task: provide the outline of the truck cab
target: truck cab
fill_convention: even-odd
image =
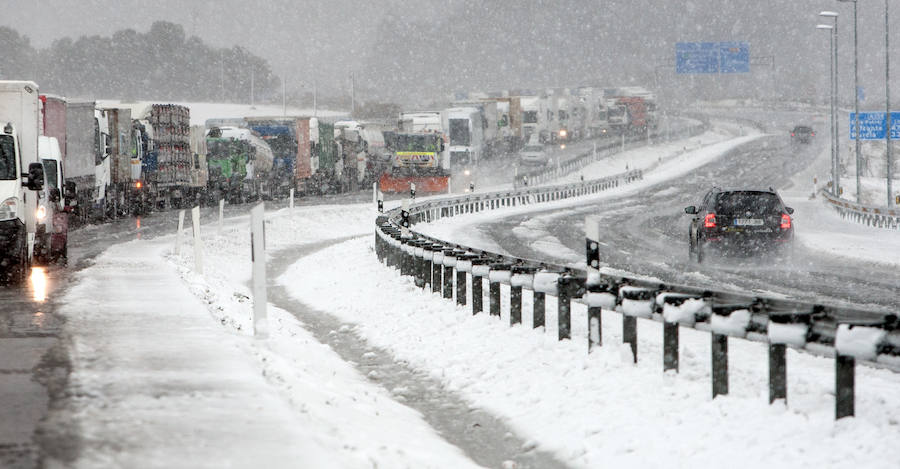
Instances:
[[[35,261],[49,262],[66,259],[67,254],[67,244],[68,216],[62,195],[64,180],[63,163],[59,144],[56,138],[41,135],[39,139],[39,154],[45,177],[43,190],[40,194],[40,199],[38,203],[35,242]]]
[[[37,218],[37,203],[44,180],[43,168],[38,158],[39,109],[38,86],[31,81],[0,81],[0,274],[6,280],[16,283],[25,282],[32,259]]]

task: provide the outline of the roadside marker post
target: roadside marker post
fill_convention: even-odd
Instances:
[[[292,211],[294,207],[294,197],[295,191],[292,187],[290,190],[289,199],[289,207]]]
[[[193,246],[194,250],[195,270],[199,275],[203,273],[202,243],[200,235],[200,215],[199,206],[195,206],[192,210]]]
[[[253,308],[253,332],[256,337],[264,338],[268,335],[267,312],[265,241],[264,212],[264,203],[261,203],[251,209],[251,249]]]
[[[176,235],[176,239],[175,252],[177,256],[181,256],[182,233],[184,226],[185,213],[184,209],[179,211],[178,225]]]

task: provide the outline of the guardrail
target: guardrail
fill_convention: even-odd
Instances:
[[[900,323],[896,315],[780,299],[751,293],[737,293],[692,286],[652,282],[632,277],[601,274],[597,269],[603,222],[596,220],[586,221],[586,270],[530,259],[507,256],[430,237],[410,228],[416,224],[483,211],[550,202],[599,193],[642,178],[640,170],[585,182],[461,196],[415,203],[404,202],[403,206],[376,217],[375,250],[379,260],[413,278],[418,286],[440,294],[445,299],[465,306],[468,288],[472,289],[472,314],[484,313],[484,281],[488,282],[488,314],[500,318],[502,308],[508,309],[510,326],[522,323],[522,289],[532,291],[533,328],[544,328],[547,295],[557,296],[558,340],[571,340],[571,301],[580,301],[588,306],[588,353],[602,345],[601,310],[614,310],[622,315],[624,343],[628,343],[637,362],[637,318],[663,322],[663,370],[679,370],[678,334],[680,326],[710,332],[712,344],[712,397],[728,393],[728,340],[732,337],[768,344],[769,400],[787,399],[786,352],[787,347],[835,358],[835,419],[855,415],[855,361],[900,371]],[[510,288],[510,305],[501,305],[501,284]]]
[[[839,198],[827,190],[823,190],[822,193],[828,203],[836,209],[842,218],[851,221],[873,227],[891,229],[896,230],[900,229],[900,208],[896,209],[858,204]]]
[[[513,188],[532,186],[546,183],[581,169],[592,163],[602,160],[610,155],[609,150],[619,149],[619,151],[637,147],[644,143],[649,139],[667,135],[671,138],[685,138],[699,135],[709,128],[708,120],[702,119],[696,119],[701,121],[701,124],[687,126],[674,132],[668,132],[661,130],[645,135],[612,136],[599,140],[595,140],[592,149],[565,161],[529,171],[520,173],[514,178]]]

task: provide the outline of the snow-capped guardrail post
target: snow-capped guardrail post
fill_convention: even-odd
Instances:
[[[289,194],[289,209],[293,210],[294,206],[294,199],[295,189],[291,187]]]
[[[402,259],[401,243],[402,239],[401,232],[395,228],[389,232],[389,234],[391,241],[389,248],[387,259],[387,265],[392,268],[399,269],[401,265]]]
[[[623,321],[623,343],[630,343],[634,361],[636,364],[638,359],[637,340],[637,317],[651,319],[654,306],[654,291],[646,288],[627,285],[619,287],[616,310],[622,315]]]
[[[178,222],[176,234],[175,254],[180,257],[182,252],[182,239],[184,226],[185,212],[184,210],[180,210],[178,214]]]
[[[559,272],[553,271],[546,269],[542,269],[535,273],[533,281],[534,302],[533,323],[533,328],[545,327],[546,315],[546,295],[557,296],[558,292],[557,288]]]
[[[583,297],[586,291],[585,287],[586,281],[585,277],[576,275],[568,271],[561,274],[557,280],[558,302],[558,340],[571,339],[571,302],[573,298],[579,298]]]
[[[203,272],[203,255],[202,242],[200,232],[200,210],[199,205],[192,208],[192,223],[193,245],[195,267],[195,271],[201,275]]]
[[[435,243],[431,245],[432,255],[432,274],[431,272],[432,280],[432,293],[442,293],[442,288],[444,284],[443,275],[444,246],[441,244]]]
[[[454,250],[456,273],[456,289],[457,305],[464,306],[467,304],[467,273],[471,271],[472,265],[471,260],[478,256],[473,254],[469,254],[464,251],[456,249]]]
[[[745,337],[750,323],[751,315],[750,311],[744,306],[727,305],[717,306],[713,305],[710,320],[711,337],[712,381],[712,397],[728,394],[728,336]]]
[[[888,335],[898,329],[898,319],[896,315],[886,315],[881,322],[869,322],[843,323],[838,325],[834,345],[836,356],[836,419],[848,416],[853,416],[855,412],[854,398],[855,372],[855,359],[870,361],[876,361],[880,352],[892,348],[893,341]]]
[[[509,285],[511,274],[511,264],[507,263],[493,263],[489,265],[490,270],[488,276],[489,284],[490,306],[490,315],[499,318],[501,317],[501,284],[505,284]]]
[[[425,277],[424,241],[420,240],[414,240],[410,243],[412,248],[412,263],[413,261],[412,273],[414,280],[414,284],[419,287],[425,289]]]
[[[489,264],[491,260],[483,257],[479,257],[471,260],[472,266],[471,274],[472,306],[472,314],[474,315],[483,312],[483,278],[488,276],[490,269]]]
[[[536,270],[533,266],[515,265],[511,267],[510,290],[510,326],[522,323],[522,288],[533,289],[533,276]]]
[[[810,328],[811,314],[804,312],[768,312],[767,332],[769,343],[769,397],[770,404],[778,399],[787,400],[787,379],[786,346],[801,348],[806,345]]]
[[[836,401],[836,419],[855,415],[855,363],[857,359],[871,361],[876,361],[880,348],[886,346],[886,340],[889,330],[895,329],[897,324],[895,316],[888,316],[881,322],[870,322],[842,323],[838,325],[834,343],[836,367],[836,382],[835,395]]]
[[[432,274],[433,270],[432,265],[433,260],[432,243],[426,240],[420,243],[418,253],[421,253],[421,257],[420,261],[421,265],[422,289],[429,290],[433,283],[432,278]]]
[[[655,303],[662,315],[664,324],[664,371],[671,370],[679,371],[679,352],[678,348],[679,338],[679,326],[684,325],[693,327],[698,318],[704,319],[710,315],[711,309],[702,296],[682,293],[664,292],[657,295]]]
[[[452,248],[446,248],[442,250],[443,255],[442,260],[443,276],[442,297],[446,299],[453,299],[453,273],[456,259]],[[452,260],[453,264],[449,264]]]
[[[267,311],[266,271],[265,246],[264,203],[260,203],[251,209],[251,248],[253,305],[253,327],[254,335],[258,337],[266,337],[268,333]]]

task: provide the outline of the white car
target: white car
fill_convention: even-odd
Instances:
[[[519,162],[524,165],[543,166],[548,164],[550,159],[549,155],[546,151],[544,145],[541,144],[529,143],[519,152]]]

